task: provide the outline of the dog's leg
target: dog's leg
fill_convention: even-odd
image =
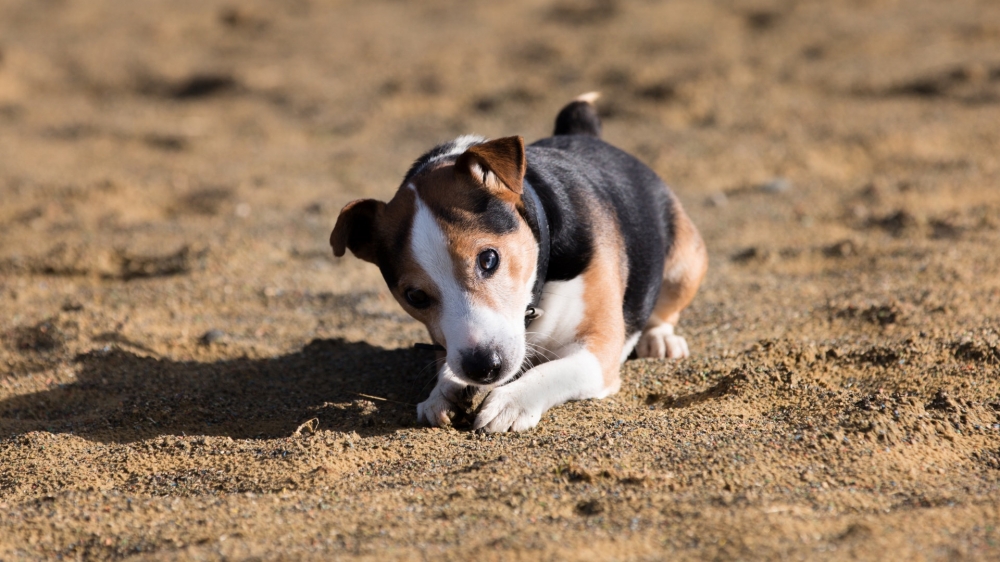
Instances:
[[[708,260],[705,246],[697,230],[686,214],[678,201],[674,197],[675,215],[673,244],[665,262],[663,282],[652,314],[647,322],[636,348],[638,357],[665,358],[682,358],[690,355],[686,340],[674,332],[680,313],[693,299],[707,270]]]
[[[417,405],[417,412],[418,422],[425,422],[432,426],[443,426],[450,425],[451,419],[459,410],[463,393],[468,385],[461,382],[445,363],[438,372],[437,383],[427,399]]]
[[[605,397],[617,390],[617,386],[608,389],[600,360],[584,346],[573,345],[561,351],[564,357],[534,367],[520,378],[506,385],[493,389],[484,402],[475,422],[475,429],[490,432],[522,431],[537,425],[543,413],[553,407],[571,400]]]
[[[575,326],[565,326],[573,335],[570,341],[554,349],[554,359],[529,369],[523,376],[506,385],[495,388],[484,401],[476,418],[474,428],[488,432],[521,431],[536,426],[545,410],[568,401],[605,397],[619,391],[620,356],[625,342],[625,327],[622,300],[624,296],[626,274],[619,259],[620,249],[608,244],[597,248],[591,263],[581,276],[582,289],[576,302],[562,302],[564,309],[579,311],[583,315],[563,314],[558,318],[543,315],[542,320],[561,322],[574,322]],[[550,324],[551,332],[560,332],[562,327]],[[570,298],[568,292],[559,298]]]

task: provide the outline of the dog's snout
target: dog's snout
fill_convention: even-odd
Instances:
[[[487,347],[480,346],[462,353],[461,362],[462,369],[464,373],[469,379],[484,383],[489,383],[495,381],[500,375],[502,371],[503,363],[502,357],[497,350]]]

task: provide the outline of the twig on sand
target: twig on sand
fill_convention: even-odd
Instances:
[[[415,406],[415,404],[390,399],[367,394],[356,392],[354,392],[355,395],[370,399],[375,400],[394,403],[399,404],[410,406]]]
[[[319,422],[318,418],[313,418],[308,420],[300,425],[293,434],[293,436],[301,436],[304,429],[311,434],[315,434],[319,426]]]

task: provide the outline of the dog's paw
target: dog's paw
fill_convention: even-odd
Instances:
[[[674,359],[690,357],[687,341],[681,336],[675,335],[673,324],[662,324],[644,331],[636,347],[636,352],[639,358],[669,358]]]
[[[475,430],[491,433],[513,431],[523,431],[538,425],[544,409],[531,404],[515,391],[510,390],[510,385],[494,389],[485,400],[476,418],[474,425]]]
[[[438,387],[435,387],[428,399],[417,404],[417,413],[418,423],[426,423],[435,427],[447,426],[451,425],[451,419],[455,416],[458,411],[458,406],[442,394]]]

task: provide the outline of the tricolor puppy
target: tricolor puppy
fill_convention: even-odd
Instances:
[[[418,418],[432,425],[449,424],[469,386],[489,388],[473,427],[490,432],[519,431],[535,426],[545,411],[566,401],[607,397],[620,389],[619,367],[635,348],[639,357],[686,357],[689,353],[685,340],[674,332],[680,312],[692,301],[707,268],[707,256],[701,237],[676,198],[654,172],[633,157],[599,139],[600,125],[593,103],[596,96],[588,94],[567,105],[557,117],[554,135],[525,147],[521,136],[490,140],[468,135],[434,148],[414,162],[391,201],[356,200],[343,208],[330,238],[335,256],[343,256],[348,248],[357,257],[378,266],[391,292],[408,313],[426,325],[433,341],[443,347],[445,358],[430,396],[416,407]]]

